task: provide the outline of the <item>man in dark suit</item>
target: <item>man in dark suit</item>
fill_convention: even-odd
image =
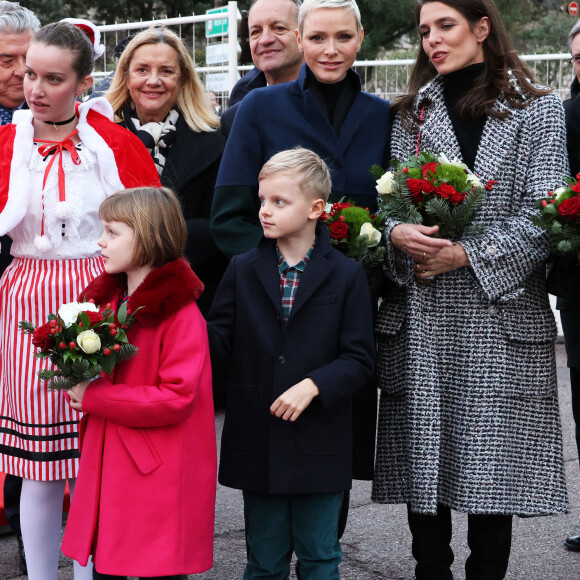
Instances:
[[[221,121],[222,132],[227,137],[231,129],[238,105],[246,94],[253,89],[291,81],[296,79],[303,61],[302,55],[299,50],[295,34],[299,7],[298,0],[254,0],[249,10],[248,21],[250,49],[255,68],[248,72],[233,88],[229,100],[229,108],[222,114]]]
[[[561,256],[554,260],[548,280],[548,288],[551,293],[557,295],[557,306],[559,310],[564,334],[567,356],[567,362],[570,372],[572,409],[576,427],[576,442],[580,456],[580,267],[577,256]],[[572,177],[580,173],[580,20],[574,24],[569,34],[569,47],[571,54],[571,60],[575,74],[571,87],[571,98],[564,102],[566,118],[568,158]],[[564,545],[570,550],[580,552],[580,535],[573,535],[565,539]]]
[[[24,99],[23,82],[25,71],[25,59],[29,43],[33,36],[35,31],[40,28],[40,23],[36,16],[29,10],[15,3],[7,1],[0,1],[0,125],[9,124],[12,119],[13,112],[25,105]],[[10,526],[17,535],[20,560],[19,565],[22,575],[27,573],[26,565],[20,529],[20,513],[19,508],[22,479],[11,475],[6,475],[4,486],[4,500],[6,517]],[[10,253],[11,239],[7,236],[0,236],[0,276],[12,261]]]

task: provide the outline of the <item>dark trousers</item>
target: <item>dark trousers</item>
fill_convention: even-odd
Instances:
[[[249,549],[247,566],[244,575],[244,580],[253,580],[259,578],[263,580],[282,580],[287,577],[292,553],[295,552],[300,566],[300,577],[304,580],[339,580],[338,567],[343,555],[337,538],[338,516],[343,493],[269,495],[247,492],[243,492],[245,513],[247,518],[248,527],[247,544]]]
[[[575,423],[575,431],[576,443],[580,461],[580,368],[576,367],[571,367],[570,370],[571,392],[571,401],[573,416]]]
[[[471,552],[466,562],[466,580],[502,580],[505,576],[508,565],[511,546],[512,516],[468,514],[468,544]],[[412,513],[408,507],[408,518],[412,539],[412,553],[417,562],[415,573],[417,580],[449,580],[453,578],[450,568],[454,558],[450,544],[452,533],[451,510],[445,506],[439,505],[437,515],[427,515]]]
[[[6,474],[4,484],[3,492],[4,496],[5,512],[6,518],[11,529],[19,536],[21,535],[20,520],[20,500],[22,485],[22,478],[10,474]]]
[[[93,567],[93,580],[125,580],[128,578],[125,576],[120,576],[100,574]],[[139,580],[187,580],[188,575],[175,575],[171,576],[144,577],[139,577]]]

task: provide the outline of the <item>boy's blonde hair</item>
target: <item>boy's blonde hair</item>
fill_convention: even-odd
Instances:
[[[186,226],[179,200],[173,191],[165,187],[139,187],[116,192],[102,202],[99,209],[99,218],[106,222],[121,222],[132,228],[135,233],[135,240],[132,259],[134,266],[150,265],[154,267],[159,267],[182,256],[185,249],[187,234]]]
[[[332,184],[330,172],[324,160],[313,151],[298,146],[292,149],[281,151],[269,159],[262,168],[258,177],[259,182],[274,175],[281,174],[295,179],[297,186],[303,194],[309,196],[313,199],[322,199],[327,202],[331,192]]]

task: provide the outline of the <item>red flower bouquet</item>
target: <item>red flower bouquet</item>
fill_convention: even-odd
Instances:
[[[377,190],[380,195],[379,208],[384,215],[405,223],[440,226],[436,237],[458,239],[472,223],[477,210],[485,200],[485,190],[491,190],[494,182],[489,182],[484,186],[477,176],[468,170],[466,165],[457,160],[449,161],[445,155],[441,153],[438,157],[428,152],[422,152],[415,156],[411,156],[403,163],[392,162],[393,171],[385,171],[376,165],[371,168],[371,172],[377,180]]]
[[[80,303],[76,302],[65,304],[59,309],[58,314],[49,314],[47,322],[36,328],[28,322],[23,321],[18,325],[24,332],[32,335],[32,344],[39,349],[35,356],[42,358],[49,358],[58,370],[43,369],[38,372],[39,378],[49,383],[52,389],[68,389],[80,382],[96,377],[103,371],[110,374],[116,364],[133,356],[138,352],[138,348],[128,343],[125,331],[133,322],[132,314],[128,314],[126,302],[120,307],[116,315],[107,307],[102,313],[92,301]]]
[[[384,259],[386,249],[382,243],[382,235],[380,231],[383,216],[376,216],[370,213],[369,209],[356,206],[352,201],[342,201],[326,205],[325,212],[320,216],[320,220],[327,226],[332,244],[348,256],[360,262],[367,268],[381,264]]]
[[[558,254],[576,253],[580,251],[580,173],[574,178],[565,178],[564,181],[569,185],[560,188],[555,191],[550,191],[548,197],[536,201],[536,206],[540,211],[540,216],[533,216],[532,222],[549,233],[552,252]]]

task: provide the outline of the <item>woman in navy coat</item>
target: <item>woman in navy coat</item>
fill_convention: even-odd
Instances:
[[[390,129],[389,102],[362,91],[359,75],[350,68],[356,56],[356,51],[348,55],[333,47],[324,50],[325,58],[342,62],[342,67],[329,72],[320,66],[320,55],[309,48],[310,40],[303,34],[305,25],[341,5],[341,10],[354,14],[361,44],[364,36],[357,4],[352,0],[313,0],[304,3],[299,13],[298,41],[306,60],[296,81],[253,90],[241,101],[224,153],[217,179],[212,208],[211,230],[217,245],[227,255],[232,256],[255,248],[262,232],[258,219],[258,174],[264,163],[276,153],[299,145],[312,150],[323,158],[331,171],[333,187],[331,203],[346,195],[358,205],[376,209],[375,182],[368,169],[374,164],[385,165],[387,161]],[[341,44],[333,39],[331,25],[324,23],[326,45]]]

